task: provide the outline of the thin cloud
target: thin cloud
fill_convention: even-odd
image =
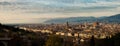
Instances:
[[[0,18],[4,18],[2,19],[0,19],[1,22],[7,23],[9,22],[10,23],[14,22],[12,21],[23,22],[29,22],[29,20],[34,20],[31,18],[54,18],[65,17],[69,17],[84,16],[96,16],[94,17],[101,16],[109,16],[115,14],[119,14],[120,12],[120,0],[0,0]],[[19,16],[19,18],[23,18],[18,20],[19,19],[15,17]],[[7,21],[3,21],[6,20],[8,20],[8,22]],[[19,21],[22,20],[24,21]]]

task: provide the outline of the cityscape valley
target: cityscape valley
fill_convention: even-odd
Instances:
[[[0,0],[0,46],[120,46],[120,0]]]
[[[74,22],[71,23],[67,21],[68,22],[63,23],[59,23],[58,25],[58,23],[42,24],[11,24],[13,25],[7,24],[0,24],[0,46],[120,46],[120,23],[118,22],[114,23],[116,22],[111,23],[105,22],[93,22],[75,23],[74,25]]]

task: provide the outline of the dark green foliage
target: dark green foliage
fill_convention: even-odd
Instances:
[[[63,39],[57,36],[53,35],[48,37],[50,38],[48,39],[45,46],[62,46],[63,40]]]
[[[113,43],[114,41],[114,46],[120,46],[120,33],[116,34],[113,38],[112,36]]]
[[[113,38],[107,37],[104,39],[95,39],[95,46],[120,46],[120,33],[117,34],[112,37]]]
[[[95,39],[95,46],[114,46],[114,44],[112,40],[108,38],[104,38],[106,39]]]
[[[41,46],[45,45],[45,41],[44,38],[46,37],[42,36],[44,37],[38,37],[41,36],[36,34],[36,33],[23,30],[23,29],[16,28],[13,26],[4,25],[0,25],[0,38],[2,38],[6,37],[11,38],[10,43],[9,41],[9,46],[28,46],[29,43],[31,46],[33,45],[34,46]],[[30,42],[31,43],[28,42],[29,40]],[[0,45],[1,46],[1,43]]]
[[[93,39],[95,39],[93,35],[92,38],[90,40],[90,46],[95,46],[95,40]]]

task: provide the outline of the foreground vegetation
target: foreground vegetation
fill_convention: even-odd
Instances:
[[[0,23],[0,38],[11,38],[11,39],[8,44],[10,46],[120,46],[120,33],[117,34],[112,37],[108,37],[104,39],[98,39],[94,38],[94,36],[90,38],[90,40],[86,42],[80,42],[80,40],[77,41],[79,42],[74,42],[74,39],[77,39],[73,37],[61,36],[50,34],[43,33],[45,34],[43,34],[39,32],[32,32],[28,31],[13,27],[14,26],[10,26],[2,25]],[[2,46],[2,42],[0,40],[0,46]]]

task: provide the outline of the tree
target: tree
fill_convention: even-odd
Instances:
[[[0,22],[0,27],[2,25]]]
[[[116,35],[111,38],[114,45],[115,46],[120,46],[120,33],[117,33]]]
[[[93,35],[90,40],[90,46],[95,46],[95,40],[93,39],[95,39]]]
[[[58,36],[53,35],[49,36],[49,39],[48,39],[45,46],[62,46],[63,42],[63,39]]]

